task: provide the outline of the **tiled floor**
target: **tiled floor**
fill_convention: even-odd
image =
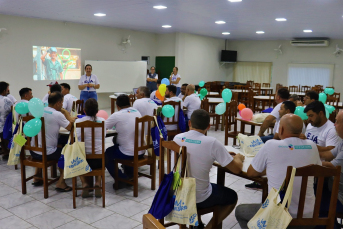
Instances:
[[[54,190],[54,185],[50,186],[48,199],[43,198],[43,187],[33,187],[29,181],[27,184],[27,194],[22,196],[21,189],[21,180],[20,170],[14,170],[14,166],[7,166],[5,161],[0,161],[0,228],[10,229],[34,228],[84,229],[91,228],[116,228],[120,229],[133,228],[142,228],[142,218],[143,214],[147,213],[156,191],[150,190],[150,180],[146,178],[139,178],[139,196],[134,199],[132,188],[129,187],[116,191],[112,189],[113,180],[107,172],[106,177],[106,208],[102,208],[102,199],[90,198],[83,199],[80,197],[77,198],[77,209],[72,208],[72,193],[59,193]],[[226,174],[226,185],[236,191],[239,197],[238,204],[243,203],[257,203],[261,201],[261,192],[248,190],[243,186],[250,181]],[[240,228],[234,216],[234,212],[223,221],[223,228]],[[224,144],[224,132],[211,128],[208,135],[215,137]],[[216,170],[214,167],[209,175],[212,182],[216,182]],[[205,224],[210,220],[211,216],[210,214],[201,217]],[[32,168],[27,168],[27,176],[32,175],[34,171]],[[111,139],[106,139],[107,146],[111,145]],[[229,145],[232,145],[232,139],[229,139]],[[71,186],[71,180],[66,181]]]

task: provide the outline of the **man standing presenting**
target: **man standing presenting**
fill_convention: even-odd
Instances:
[[[147,87],[149,88],[150,92],[152,92],[156,90],[157,90],[157,86],[158,74],[155,73],[155,68],[153,65],[150,69],[150,73],[147,76]]]
[[[54,47],[50,47],[46,52],[46,53],[41,56],[41,59],[46,68],[47,81],[48,80],[56,80],[63,79],[63,69],[60,63],[56,58],[57,58],[57,49]],[[46,56],[49,52],[50,54],[50,59],[47,59]]]

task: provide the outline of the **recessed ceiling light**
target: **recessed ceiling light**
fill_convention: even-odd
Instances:
[[[280,22],[283,21],[287,21],[287,19],[285,18],[276,18],[275,20]]]
[[[153,8],[158,9],[166,9],[168,7],[161,5],[157,5],[159,6],[153,6]]]
[[[225,24],[227,22],[223,21],[215,21],[216,24]]]
[[[303,30],[303,32],[308,33],[312,33],[312,30]]]
[[[226,35],[230,35],[230,32],[224,32],[221,34]]]
[[[234,2],[241,2],[243,0],[229,0],[227,1]]]
[[[93,15],[95,16],[102,17],[107,15],[103,13],[102,13],[97,13]]]
[[[169,25],[164,25],[161,27],[166,28],[171,28],[173,26]]]
[[[256,31],[257,34],[264,34],[266,32],[262,31]]]

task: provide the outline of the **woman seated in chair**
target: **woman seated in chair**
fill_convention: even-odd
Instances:
[[[85,121],[103,122],[105,119],[95,116],[98,112],[98,104],[96,100],[90,97],[85,103],[84,112],[86,116],[80,119],[78,119],[74,122],[79,123]],[[95,147],[95,154],[102,154],[102,134],[100,128],[96,128],[94,133]],[[91,131],[87,131],[85,127],[84,138],[86,154],[92,154],[92,135]],[[102,159],[87,159],[87,161],[92,170],[102,168]],[[82,176],[80,176],[82,183],[83,188],[90,186],[89,180]],[[101,184],[101,176],[97,176],[94,186],[99,188]],[[100,188],[95,190],[95,195],[98,199],[102,197]],[[83,190],[82,194],[82,198],[89,197],[89,190]],[[81,140],[81,128],[76,128],[77,135],[80,142]],[[106,131],[104,127],[105,134],[106,136]]]

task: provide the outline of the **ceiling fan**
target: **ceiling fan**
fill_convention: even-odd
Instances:
[[[130,36],[129,34],[128,38],[124,39],[124,41],[122,41],[122,45],[130,45],[131,46]]]
[[[332,53],[336,56],[340,55],[343,51],[343,49],[340,49],[337,43],[336,45],[336,49],[334,53]]]
[[[282,54],[282,50],[281,49],[282,45],[278,45],[280,46],[276,49],[273,50],[280,54]]]

